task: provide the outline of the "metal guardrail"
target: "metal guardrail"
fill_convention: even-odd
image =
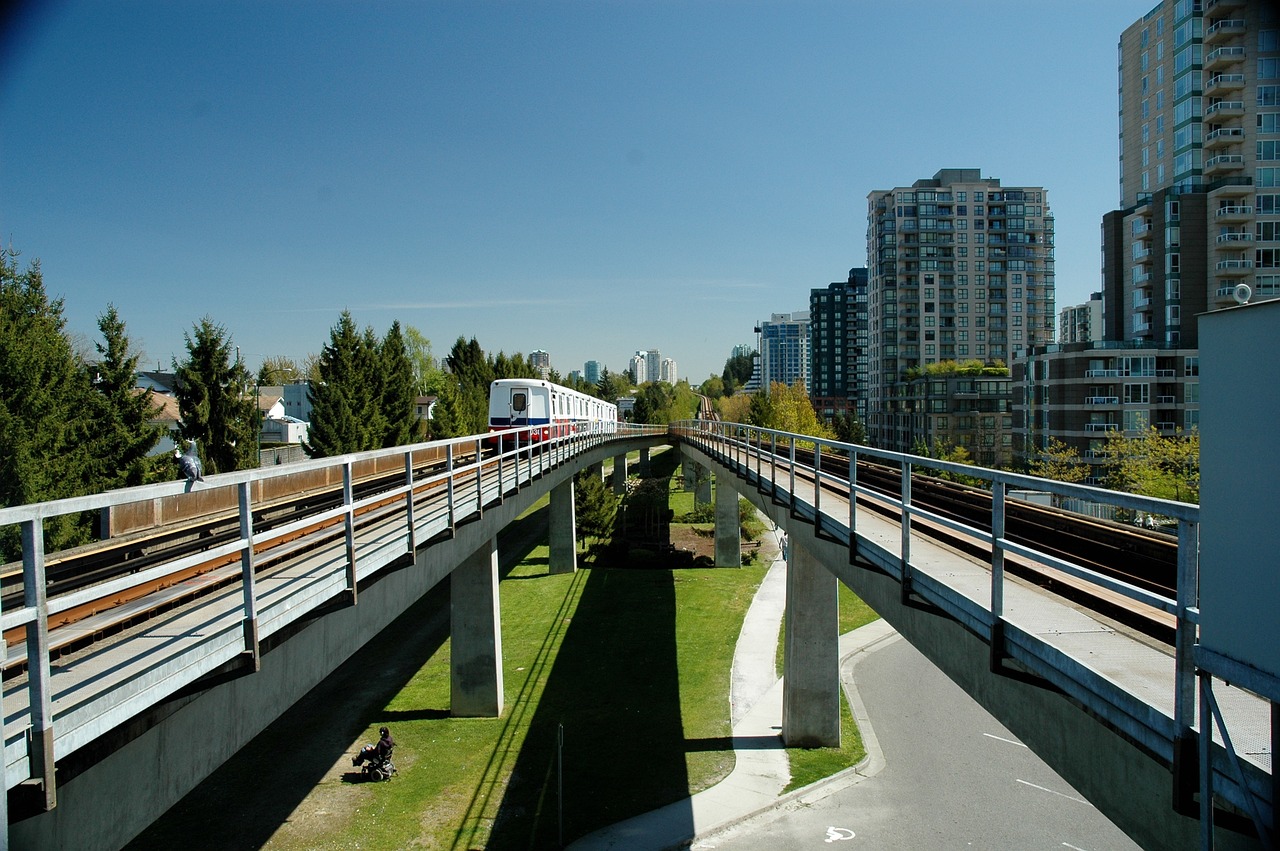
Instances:
[[[1214,771],[1222,772],[1209,755],[1211,735],[1196,735],[1197,694],[1200,700],[1200,728],[1205,731],[1216,721],[1230,767],[1226,774],[1235,785],[1226,791],[1231,802],[1250,814],[1262,830],[1265,823],[1257,805],[1258,790],[1251,791],[1216,703],[1210,673],[1197,667],[1200,506],[844,443],[744,424],[686,420],[672,425],[672,432],[738,472],[752,474],[763,489],[768,482],[772,497],[790,505],[793,513],[813,521],[817,530],[848,543],[857,525],[858,506],[853,494],[868,496],[895,506],[901,513],[901,547],[896,579],[905,585],[912,581],[911,534],[913,520],[919,519],[951,529],[991,548],[990,603],[985,623],[973,621],[972,613],[951,612],[972,629],[986,629],[993,649],[1002,642],[1005,555],[1019,555],[1175,617],[1172,762],[1178,763],[1197,740],[1200,748],[1200,791],[1203,799],[1212,801]],[[1063,500],[1082,500],[1130,511],[1142,516],[1155,515],[1177,522],[1177,596],[1165,597],[1010,540],[1005,536],[1007,495],[1014,490],[1046,491]],[[991,533],[939,515],[912,503],[911,474],[920,470],[943,471],[978,480],[992,494]],[[859,460],[872,460],[901,470],[901,493],[895,497],[857,484],[857,465]],[[823,482],[846,484],[851,490],[846,528],[825,528],[822,506]],[[801,506],[795,494],[798,468],[815,478],[813,506]],[[848,453],[848,469],[837,476],[823,465],[822,449]],[[1232,681],[1265,699],[1277,699],[1256,683]]]
[[[259,638],[290,624],[344,589],[354,595],[357,582],[416,550],[421,543],[551,469],[603,443],[667,432],[665,427],[596,422],[547,439],[532,440],[544,427],[518,429],[210,476],[194,485],[181,480],[29,505],[0,508],[0,526],[21,526],[24,599],[22,607],[0,613],[0,629],[9,630],[25,627],[28,670],[23,708],[5,707],[4,763],[7,789],[31,778],[43,781],[47,808],[54,805],[53,773],[55,760],[83,745],[144,705],[141,701],[158,699],[232,656],[249,653],[256,665]],[[93,709],[80,702],[54,717],[49,618],[85,603],[135,588],[216,558],[239,562],[243,592],[240,610],[221,615],[218,621],[243,621],[243,638],[233,637],[224,629],[210,632],[206,651],[183,652],[184,678],[165,679],[162,673],[151,672],[99,710],[107,720],[91,717]],[[199,500],[205,490],[235,488],[240,532],[235,540],[87,588],[48,598],[43,527],[51,518],[176,497]],[[258,632],[259,608],[255,564],[272,555],[270,548],[317,524],[337,525],[342,555],[333,574],[317,579],[305,603],[290,601],[287,613],[273,614],[261,637]],[[342,470],[342,503],[264,532],[254,530],[254,483],[328,467]],[[379,476],[403,475],[402,481],[357,499],[354,488],[356,468],[370,468]],[[380,529],[366,544],[357,538],[356,517],[364,511],[374,512]],[[443,450],[444,470],[415,477],[415,467],[429,453],[436,457]],[[483,458],[486,443],[497,451]],[[433,499],[428,505],[420,503],[428,491]],[[7,688],[6,698],[22,695]]]

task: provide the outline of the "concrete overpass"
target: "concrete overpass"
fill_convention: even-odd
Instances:
[[[744,495],[788,533],[790,544],[783,736],[789,744],[829,744],[839,737],[836,583],[842,580],[1146,848],[1192,848],[1201,829],[1189,801],[1200,788],[1241,814],[1255,809],[1260,824],[1273,820],[1269,742],[1205,747],[1207,773],[1186,762],[1199,752],[1190,644],[1174,658],[1002,574],[1003,555],[1016,549],[994,524],[987,559],[967,558],[912,532],[925,515],[903,492],[898,523],[870,516],[828,488],[816,488],[806,442],[791,435],[717,423],[693,423],[672,431],[587,435],[534,452],[503,454],[507,464],[454,463],[476,439],[450,441],[445,469],[357,499],[352,485],[362,464],[381,470],[410,470],[422,446],[211,478],[203,495],[177,483],[0,512],[0,523],[20,523],[33,543],[42,518],[61,512],[208,498],[217,490],[234,494],[242,520],[239,542],[220,546],[240,560],[244,578],[218,597],[165,618],[122,641],[48,664],[48,622],[61,603],[36,598],[4,617],[4,627],[26,627],[33,675],[5,684],[5,785],[32,793],[42,813],[9,823],[12,848],[118,848],[439,581],[451,575],[454,715],[493,715],[504,710],[495,539],[498,532],[544,495],[551,493],[551,569],[573,571],[572,477],[576,471],[672,440],[678,441],[702,501],[716,501],[717,563],[738,564],[737,496]],[[291,526],[337,518],[345,531],[328,545],[280,557],[288,569],[267,575],[254,569],[286,533],[254,534],[254,493],[272,479],[326,469],[343,481],[344,503]],[[1179,518],[1186,540],[1195,540],[1196,508],[1052,484],[1061,493],[1089,496]],[[1267,728],[1267,701],[1223,688],[1223,714],[1236,732]],[[1228,828],[1212,833],[1220,847],[1255,847],[1257,842]],[[1186,600],[1143,600],[1181,617],[1195,638]],[[1005,490],[1026,485],[1016,477],[989,472],[1002,504]],[[44,553],[28,546],[25,571],[40,577]],[[913,458],[858,449],[864,455],[911,467]],[[117,806],[121,788],[130,789],[130,809]],[[1183,565],[1194,587],[1194,558]],[[626,460],[614,467],[619,487]],[[355,523],[365,511],[375,522]]]

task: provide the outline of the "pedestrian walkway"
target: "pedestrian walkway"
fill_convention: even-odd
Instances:
[[[785,608],[786,566],[780,557],[767,573],[748,610],[734,654],[730,698],[735,767],[724,781],[689,798],[597,831],[572,843],[568,848],[583,851],[602,849],[660,849],[684,847],[697,838],[741,821],[795,797],[829,794],[859,779],[883,764],[873,740],[865,741],[869,756],[862,765],[783,797],[782,791],[790,781],[789,763],[781,739],[782,711],[782,681],[777,675],[775,663],[779,633]],[[881,619],[841,637],[840,648],[842,679],[849,684],[848,664],[852,655],[874,649],[896,633]],[[860,728],[870,730],[858,701],[850,694]]]

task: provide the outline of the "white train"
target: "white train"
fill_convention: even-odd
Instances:
[[[529,434],[536,441],[588,431],[596,424],[602,424],[606,431],[615,431],[617,421],[617,407],[598,398],[540,379],[513,378],[496,380],[491,384],[489,402],[489,434],[508,430],[541,426]]]

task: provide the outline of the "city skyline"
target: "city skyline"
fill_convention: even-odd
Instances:
[[[1009,185],[1044,185],[1057,215],[1057,303],[1079,304],[1100,287],[1099,222],[1119,202],[1115,54],[1119,34],[1152,4],[1102,1],[1068,6],[918,2],[890,8],[849,4],[547,4],[531,9],[475,3],[327,6],[324,16],[296,4],[65,4],[37,7],[8,21],[0,88],[0,238],[42,266],[50,297],[65,299],[68,332],[95,341],[97,316],[114,303],[149,368],[185,356],[183,338],[204,315],[226,328],[254,369],[262,357],[318,354],[343,309],[381,334],[396,320],[423,331],[440,357],[460,335],[509,353],[548,348],[559,372],[618,357],[618,330],[680,355],[681,373],[696,384],[720,370],[760,316],[804,309],[810,292],[865,264],[865,194],[907,176],[973,166]]]

